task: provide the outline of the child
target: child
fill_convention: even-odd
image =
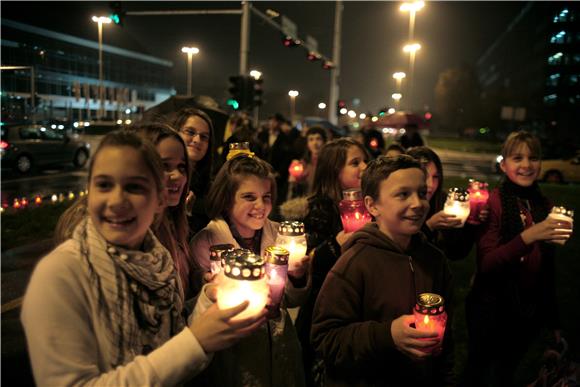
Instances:
[[[405,149],[400,145],[396,143],[392,143],[386,148],[385,152],[385,156],[390,157],[396,157],[402,154],[405,154]]]
[[[303,171],[302,175],[296,178],[291,175],[289,177],[289,189],[292,197],[302,196],[311,193],[313,188],[315,171],[321,149],[327,140],[327,136],[326,132],[323,128],[315,126],[307,129],[305,137],[306,137],[306,153],[301,161],[303,166]]]
[[[228,319],[248,306],[244,304],[229,310],[219,310],[214,305],[203,313],[197,308],[193,321],[187,327],[181,313],[183,302],[180,286],[171,256],[149,229],[156,215],[160,214],[165,204],[165,187],[161,161],[152,144],[127,131],[115,131],[105,136],[91,160],[88,176],[88,198],[80,201],[79,207],[87,210],[78,224],[68,224],[75,229],[70,238],[41,260],[34,271],[24,299],[21,318],[26,335],[35,381],[41,385],[174,385],[184,382],[208,364],[208,353],[220,350],[256,329],[262,322],[266,312],[237,324]]]
[[[313,193],[308,200],[308,211],[304,221],[306,231],[308,235],[308,250],[313,251],[312,270],[312,288],[305,303],[300,309],[296,322],[296,326],[302,347],[304,364],[306,372],[308,385],[313,385],[316,377],[313,373],[312,369],[315,364],[315,354],[310,341],[310,334],[312,318],[312,312],[318,293],[327,274],[340,255],[340,247],[350,235],[343,232],[338,204],[342,198],[342,190],[353,188],[360,188],[361,176],[369,159],[369,155],[361,144],[349,138],[341,138],[330,142],[324,145],[320,153],[314,179]]]
[[[569,239],[572,231],[569,223],[546,218],[552,205],[541,192],[537,180],[541,167],[541,148],[539,139],[524,131],[510,133],[503,146],[501,168],[505,175],[499,187],[493,190],[489,197],[490,217],[477,243],[477,267],[472,288],[466,300],[466,313],[469,338],[469,355],[467,373],[469,385],[513,385],[514,373],[528,346],[543,327],[551,328],[559,342],[559,326],[554,283],[554,247],[544,242]]]
[[[312,331],[312,343],[324,360],[327,373],[326,385],[417,385],[433,386],[451,383],[451,315],[448,320],[441,355],[435,356],[420,350],[439,344],[435,332],[419,331],[410,326],[415,321],[412,312],[418,294],[428,292],[443,295],[448,314],[452,302],[450,298],[450,274],[444,255],[426,241],[420,230],[429,208],[426,196],[425,173],[419,162],[405,154],[394,158],[382,156],[370,162],[362,177],[362,190],[367,208],[376,220],[353,234],[343,247],[343,253],[324,281],[314,308]]]
[[[246,248],[257,254],[263,255],[266,248],[275,245],[278,223],[268,220],[276,195],[276,184],[273,171],[270,165],[257,157],[244,154],[240,154],[227,161],[219,171],[209,193],[208,212],[212,221],[191,240],[192,251],[200,266],[206,271],[210,271],[209,249],[212,245],[231,244],[238,248]],[[205,375],[211,386],[304,386],[304,379],[298,339],[286,308],[297,306],[308,290],[306,270],[309,261],[304,260],[301,268],[294,272],[289,272],[280,320],[270,320],[263,328],[230,349],[216,354]]]

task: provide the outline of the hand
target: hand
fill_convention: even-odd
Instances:
[[[249,305],[249,301],[245,301],[237,306],[223,310],[218,309],[217,304],[214,304],[201,315],[193,321],[189,328],[199,342],[203,349],[206,353],[215,352],[229,347],[242,338],[252,333],[264,323],[267,311],[265,307],[259,315],[232,321],[232,318],[244,311]]]
[[[203,274],[203,284],[215,282],[217,278],[218,274],[214,274],[211,272],[207,272]]]
[[[336,236],[336,240],[341,247],[350,237],[353,233],[352,232],[348,233],[345,233],[344,230],[341,230]]]
[[[205,293],[209,300],[216,304],[217,301],[217,296],[218,286],[216,285],[209,285],[204,288],[205,289]]]
[[[288,274],[295,278],[302,278],[309,270],[311,259],[310,255],[305,255],[300,261],[293,269],[288,271]]]
[[[196,197],[193,191],[189,191],[186,197],[186,211],[188,215],[192,215],[191,214],[193,208],[193,205],[196,199]]]
[[[430,230],[434,231],[435,230],[442,229],[455,228],[461,224],[461,220],[454,215],[446,214],[443,210],[436,213],[430,218],[426,221],[426,225],[428,226]]]
[[[537,241],[548,241],[563,240],[565,241],[569,239],[572,233],[572,225],[568,222],[548,217],[543,221],[535,224],[525,230],[520,234],[524,242],[529,245]]]
[[[431,353],[427,353],[419,350],[435,346],[439,343],[437,331],[429,332],[420,331],[410,326],[415,320],[413,315],[403,315],[393,321],[390,328],[393,341],[397,349],[409,358],[417,360],[425,358],[432,355]]]

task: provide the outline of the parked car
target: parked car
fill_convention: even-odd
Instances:
[[[36,167],[58,166],[71,163],[78,168],[83,167],[89,159],[90,153],[90,145],[86,142],[80,140],[77,135],[70,135],[64,130],[54,130],[49,127],[38,125],[19,125],[10,127],[2,126],[0,140],[0,156],[3,168],[12,168],[22,174],[26,174]]]

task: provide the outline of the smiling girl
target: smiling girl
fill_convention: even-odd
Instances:
[[[69,222],[72,236],[41,260],[35,268],[24,299],[21,317],[25,332],[35,380],[38,385],[173,385],[185,382],[208,364],[209,353],[220,350],[253,331],[263,322],[264,313],[241,322],[232,323],[229,319],[247,307],[247,302],[228,310],[219,310],[214,304],[204,311],[198,304],[188,327],[182,315],[183,297],[173,260],[168,251],[158,240],[150,229],[155,217],[161,214],[166,203],[166,195],[162,162],[153,145],[132,132],[119,131],[110,133],[103,138],[90,163],[88,175],[88,196],[77,202],[75,214],[84,214],[75,222]],[[212,289],[207,287],[209,297]]]

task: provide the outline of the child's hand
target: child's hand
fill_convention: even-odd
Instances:
[[[568,222],[552,218],[547,218],[543,221],[535,224],[522,232],[521,236],[524,242],[529,245],[530,244],[537,241],[548,241],[563,240],[565,241],[569,239],[572,233],[572,225]]]
[[[214,274],[211,272],[207,272],[203,274],[203,282],[204,284],[214,282],[218,275],[219,274]]]
[[[288,271],[288,274],[295,278],[302,278],[309,270],[311,259],[310,255],[305,255],[300,261],[293,269]]]
[[[223,310],[218,309],[217,304],[214,304],[209,308],[200,316],[193,321],[189,328],[199,342],[203,349],[206,353],[215,352],[229,347],[242,338],[254,332],[260,325],[264,323],[267,311],[265,308],[256,316],[246,318],[232,321],[231,319],[246,309],[249,304],[248,300],[237,306]]]
[[[435,230],[442,229],[455,228],[461,224],[461,220],[454,215],[446,214],[443,210],[438,212],[426,221],[426,225],[428,226],[430,230],[434,231]]]
[[[415,359],[423,359],[431,355],[431,353],[425,353],[418,349],[425,348],[432,347],[438,344],[437,332],[426,332],[420,331],[410,326],[415,320],[413,315],[403,315],[393,321],[390,328],[393,341],[398,350],[408,357]]]
[[[217,301],[217,285],[214,285],[212,284],[205,287],[205,293],[209,300],[216,304]]]
[[[345,233],[344,230],[341,230],[336,236],[336,240],[339,245],[342,246],[350,237],[353,233],[352,232],[348,233]]]

